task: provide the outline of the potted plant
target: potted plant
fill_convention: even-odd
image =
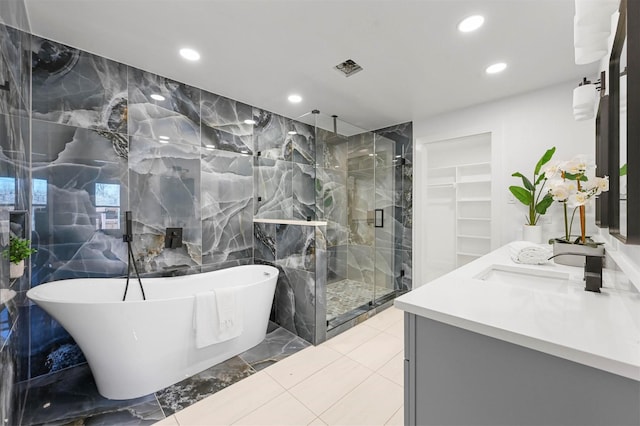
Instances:
[[[541,228],[537,223],[541,215],[545,214],[550,205],[553,203],[553,198],[548,192],[544,190],[547,178],[544,172],[541,173],[542,167],[550,161],[557,148],[554,147],[547,150],[537,163],[534,170],[533,179],[529,179],[519,172],[512,173],[512,176],[521,178],[523,186],[510,186],[509,189],[516,199],[517,199],[528,208],[528,214],[525,216],[526,222],[523,228],[523,240],[539,243],[543,242]]]
[[[597,255],[604,255],[602,244],[594,241],[586,234],[586,207],[592,198],[604,192],[608,191],[609,187],[608,177],[594,177],[590,180],[587,176],[587,171],[590,167],[588,162],[584,156],[578,156],[569,161],[549,165],[544,171],[550,179],[549,192],[555,201],[562,203],[564,216],[564,236],[550,240],[554,247],[554,254],[572,252]],[[555,262],[574,266],[581,266],[585,263],[582,256],[566,256],[555,257]],[[580,228],[580,235],[571,234],[576,213],[578,213]],[[573,210],[569,219],[569,209]]]
[[[11,236],[9,247],[3,251],[3,257],[10,260],[10,278],[18,278],[22,276],[24,272],[24,260],[37,251],[37,250],[30,247],[30,240],[24,239],[17,237]]]

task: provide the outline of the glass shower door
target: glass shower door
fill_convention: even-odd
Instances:
[[[393,141],[344,122],[322,114],[313,114],[308,117],[316,126],[316,203],[319,220],[326,220],[327,266],[327,285],[326,292],[328,329],[333,328],[375,307],[378,302],[393,293],[394,283],[394,250],[395,222],[394,193],[395,172],[393,164],[395,146]]]

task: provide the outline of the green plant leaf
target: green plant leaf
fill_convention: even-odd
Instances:
[[[625,163],[620,169],[620,176],[624,176],[627,175],[627,163]]]
[[[511,175],[514,177],[518,177],[522,178],[523,184],[525,188],[531,191],[534,191],[535,189],[534,185],[530,182],[530,180],[520,173],[518,172],[516,172]]]
[[[533,201],[533,197],[530,191],[524,188],[517,186],[510,186],[509,189],[514,196],[524,205],[530,206]]]
[[[541,215],[545,214],[547,210],[553,203],[553,198],[551,194],[546,194],[542,200],[538,202],[538,203],[535,207],[536,212]]]
[[[536,185],[540,184],[541,181],[545,179],[546,179],[545,173],[542,173],[535,182],[535,186]]]
[[[543,156],[540,159],[536,165],[534,173],[534,176],[539,174],[541,167],[548,162],[549,162],[555,152],[556,148],[552,146],[552,148],[547,150]]]

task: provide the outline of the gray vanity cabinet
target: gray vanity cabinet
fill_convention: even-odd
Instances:
[[[640,382],[548,354],[413,314],[405,313],[405,425],[581,425],[640,425]]]

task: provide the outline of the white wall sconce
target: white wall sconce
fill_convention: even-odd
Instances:
[[[608,41],[611,31],[611,15],[619,9],[620,0],[575,0],[574,35],[575,60],[576,64],[588,64],[601,59],[608,53]]]
[[[594,118],[597,110],[599,97],[598,92],[604,93],[605,72],[601,72],[601,79],[593,83],[585,78],[583,80],[573,92],[573,111],[575,121],[580,121]],[[600,83],[600,87],[596,85]]]

